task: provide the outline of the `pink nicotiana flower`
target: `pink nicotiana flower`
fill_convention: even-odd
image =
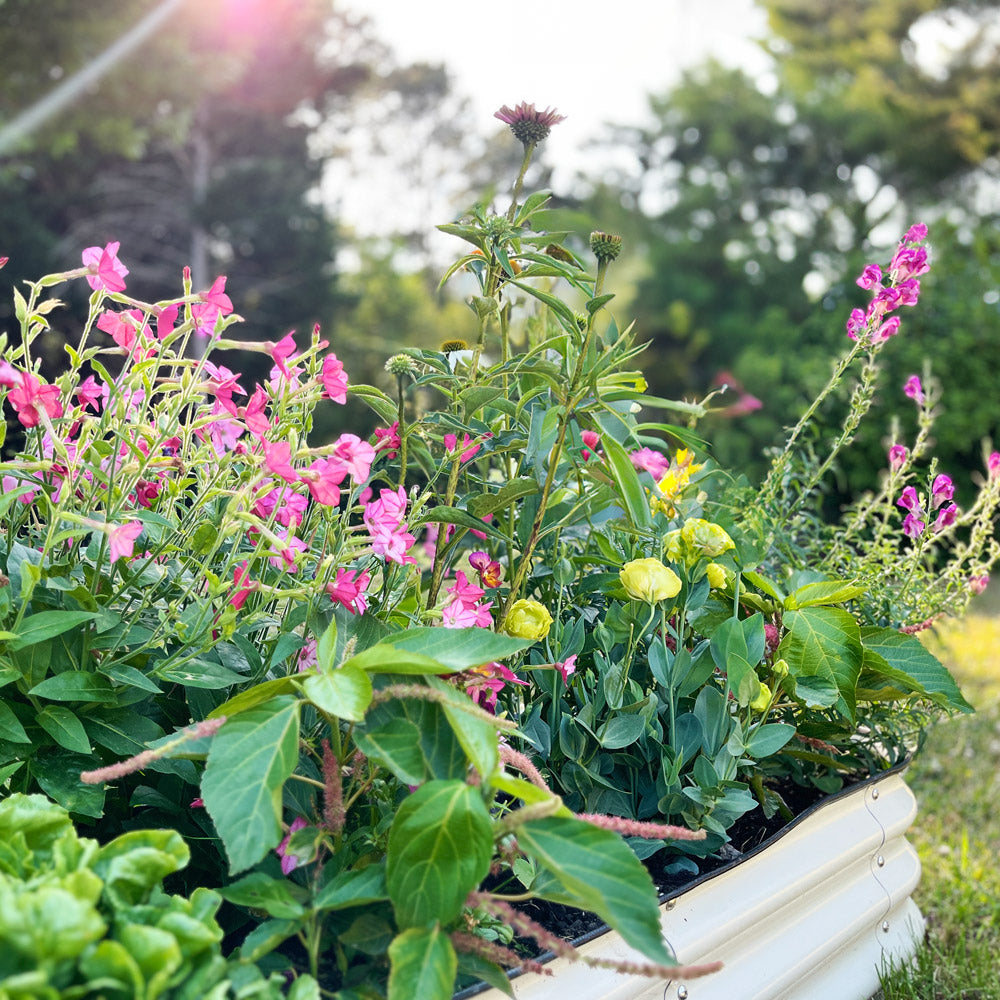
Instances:
[[[585,430],[581,432],[581,439],[585,447],[581,449],[581,457],[587,462],[598,447],[601,439],[599,433],[591,430]]]
[[[262,442],[265,458],[265,466],[272,473],[278,476],[288,483],[295,483],[299,481],[299,475],[290,464],[291,454],[291,447],[288,441],[270,442],[266,441]]]
[[[337,457],[318,459],[301,472],[299,477],[306,485],[314,500],[323,506],[336,507],[340,502],[340,484],[347,478],[348,470],[345,464]]]
[[[902,527],[903,533],[912,539],[916,539],[922,535],[926,526],[924,521],[917,517],[915,513],[909,513],[904,519]]]
[[[264,345],[268,353],[275,362],[275,366],[281,374],[287,378],[291,378],[291,371],[294,366],[289,366],[288,359],[296,356],[297,347],[294,338],[294,330],[288,333],[277,343],[269,342]]]
[[[102,405],[106,407],[109,394],[108,386],[97,382],[93,375],[89,375],[77,388],[75,395],[84,409],[91,408],[96,414],[101,411]]]
[[[368,605],[365,593],[370,581],[370,573],[338,568],[335,580],[327,585],[326,592],[333,602],[341,604],[353,614],[363,614],[367,609]]]
[[[130,272],[118,258],[119,242],[110,242],[103,249],[95,246],[84,249],[82,253],[82,262],[90,271],[86,279],[92,290],[103,290],[111,292],[122,292],[126,287],[124,279]]]
[[[97,328],[109,334],[115,342],[120,347],[135,361],[142,361],[156,355],[158,348],[157,343],[149,327],[144,323],[144,315],[139,309],[129,309],[122,312],[106,310],[100,315],[96,323]]]
[[[257,589],[259,582],[250,580],[247,560],[243,560],[235,567],[233,581],[234,591],[228,603],[237,610],[243,607],[249,595]]]
[[[333,457],[341,461],[355,483],[361,484],[368,478],[371,466],[376,457],[376,449],[369,443],[350,433],[345,433],[340,435],[334,444]]]
[[[481,447],[481,442],[476,442],[467,434],[463,434],[462,449],[460,457],[460,462],[465,463],[474,457]],[[458,444],[456,434],[446,434],[443,439],[444,445],[449,453],[456,451]],[[485,438],[491,435],[484,435]]]
[[[320,378],[323,389],[323,395],[339,404],[345,404],[347,400],[348,379],[342,362],[337,359],[336,355],[331,353],[324,357]]]
[[[176,321],[179,311],[179,305],[174,303],[166,306],[156,308],[155,312],[157,339],[162,341],[173,332]]]
[[[890,467],[892,469],[897,469],[903,466],[907,460],[909,454],[907,448],[902,445],[896,444],[889,449],[888,456]]]
[[[231,418],[230,412],[224,401],[216,400],[211,411],[212,418],[195,429],[195,435],[201,440],[208,440],[216,454],[220,457],[234,450],[244,430],[243,424]]]
[[[643,447],[633,452],[629,456],[634,467],[638,470],[648,472],[657,482],[663,478],[670,465],[669,459],[660,452],[647,447]]]
[[[282,873],[287,876],[304,862],[301,859],[288,853],[288,848],[293,834],[308,825],[306,820],[298,816],[291,824],[288,832],[275,850],[280,860]]]
[[[234,391],[245,396],[245,389],[240,385],[238,380],[240,376],[224,366],[217,366],[209,361],[203,361],[203,371],[209,377],[206,391],[221,400],[231,401]]]
[[[18,382],[8,393],[8,400],[16,412],[19,422],[26,428],[32,428],[38,425],[42,418],[43,412],[50,420],[63,416],[63,409],[58,386],[43,383],[37,376],[30,372],[17,373]]]
[[[495,710],[497,695],[508,683],[527,687],[527,682],[520,679],[508,668],[499,662],[493,662],[484,666],[473,668],[466,672],[467,681],[465,690],[475,703],[479,704],[491,711]]]
[[[311,669],[316,666],[318,661],[317,652],[318,644],[316,638],[308,639],[296,656],[297,672],[304,672]]]
[[[131,558],[133,554],[135,541],[143,531],[142,521],[135,520],[114,527],[107,533],[110,545],[110,561],[113,563],[122,558]]]
[[[925,398],[921,380],[918,375],[911,375],[907,380],[903,388],[904,394],[915,401],[919,405],[923,405]]]
[[[0,492],[6,494],[24,487],[29,487],[28,491],[19,497],[20,502],[24,504],[30,504],[35,498],[39,491],[37,487],[30,483],[25,482],[9,475],[3,475],[0,479]]]
[[[191,306],[191,313],[195,323],[195,332],[202,336],[209,337],[214,336],[216,323],[219,318],[233,312],[232,300],[225,294],[226,276],[219,276],[215,280],[209,290],[200,294],[202,301],[195,303]]]
[[[369,533],[373,552],[389,561],[403,565],[417,561],[413,557],[406,554],[415,542],[415,537],[408,532],[404,519],[407,502],[406,492],[402,486],[395,491],[388,489],[381,489],[378,500],[365,504],[363,516],[364,523]]]
[[[911,512],[922,512],[923,506],[921,501],[914,487],[908,486],[903,490],[899,499],[897,505]]]
[[[954,493],[954,486],[950,477],[944,474],[937,475],[932,483],[930,509],[935,510],[945,502],[952,500]]]
[[[376,441],[374,446],[376,453],[385,450],[390,460],[395,458],[401,445],[401,441],[399,433],[399,424],[397,420],[389,428],[376,428],[374,434]]]
[[[284,569],[289,572],[296,572],[298,567],[298,553],[308,551],[308,546],[304,541],[292,535],[290,529],[285,531],[277,531],[276,534],[283,544],[282,548],[269,556],[269,563],[279,570]]]
[[[555,663],[555,667],[561,675],[564,683],[568,683],[569,677],[575,672],[576,668],[577,654],[573,654],[563,661]]]

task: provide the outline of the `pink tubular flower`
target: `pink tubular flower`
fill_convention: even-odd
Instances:
[[[977,575],[970,577],[968,584],[970,592],[975,596],[982,594],[987,588],[990,579],[988,574]]]
[[[346,433],[340,435],[334,444],[333,456],[342,462],[345,468],[355,482],[360,484],[367,480],[371,466],[376,456],[376,449],[366,441],[361,440],[357,435]]]
[[[207,391],[222,400],[232,401],[233,391],[245,396],[245,389],[237,382],[240,376],[224,366],[218,366],[206,360],[203,364],[203,369],[208,378]]]
[[[937,532],[954,524],[958,514],[958,508],[956,504],[951,503],[947,506],[942,508],[938,514],[934,524],[934,531]]]
[[[118,346],[136,361],[142,361],[157,354],[158,345],[150,329],[144,322],[144,315],[139,309],[129,309],[122,312],[104,310],[96,322],[97,328],[109,334]]]
[[[491,559],[485,551],[475,551],[469,554],[468,560],[472,568],[477,572],[480,582],[484,587],[493,588],[499,587],[502,580],[502,568],[499,562]]]
[[[846,326],[848,338],[852,340],[857,340],[863,334],[867,327],[867,317],[864,311],[859,308],[853,308],[849,316]]]
[[[100,289],[111,292],[122,292],[126,287],[124,279],[130,272],[116,256],[120,247],[120,242],[110,242],[103,249],[95,246],[84,249],[82,253],[82,262],[91,272],[85,277],[92,290]]]
[[[121,558],[131,558],[133,554],[135,541],[143,531],[142,521],[134,520],[122,525],[113,527],[108,533],[108,537],[110,545],[110,561],[114,563]]]
[[[308,825],[306,820],[301,816],[293,820],[286,835],[275,850],[279,858],[282,872],[286,876],[290,875],[292,871],[303,863],[298,857],[287,853],[291,838],[294,833]]]
[[[344,368],[343,363],[339,361],[335,354],[331,353],[324,357],[320,378],[323,388],[323,395],[339,404],[345,404],[347,400],[347,393],[348,381]]]
[[[561,675],[564,683],[568,683],[569,677],[575,672],[576,668],[577,654],[573,654],[563,661],[555,663],[555,667]]]
[[[366,611],[368,606],[365,591],[370,581],[370,573],[338,568],[335,580],[327,585],[326,591],[331,600],[344,606],[353,614],[362,614]]]
[[[296,572],[298,567],[297,562],[299,552],[308,551],[308,546],[305,542],[293,535],[290,530],[276,532],[277,536],[285,545],[276,553],[269,556],[269,563],[277,569],[284,569],[289,572]]]
[[[161,341],[165,339],[173,330],[179,310],[179,305],[175,303],[162,307],[155,308],[156,326],[157,338]]]
[[[908,485],[903,491],[897,503],[897,505],[911,512],[917,513],[922,512],[923,506],[917,493],[914,487]]]
[[[490,711],[495,710],[497,694],[509,683],[527,687],[527,682],[520,679],[508,668],[499,662],[493,662],[484,666],[473,668],[466,672],[468,679],[466,686],[466,692],[476,704],[481,704]]]
[[[300,650],[296,658],[297,668],[297,672],[304,672],[311,669],[316,666],[318,661],[317,654],[317,649],[318,645],[317,640],[313,638],[306,641],[305,645]]]
[[[668,458],[661,453],[646,446],[631,453],[629,457],[634,467],[639,470],[648,472],[658,483],[663,477],[669,468],[670,463]]]
[[[912,539],[919,538],[923,533],[926,527],[925,522],[920,520],[915,514],[911,513],[906,515],[903,522],[902,529],[903,533]]]
[[[586,430],[581,432],[581,439],[585,447],[580,451],[584,461],[588,461],[592,455],[592,450],[596,452],[601,440],[599,433],[590,430]]]
[[[272,443],[265,440],[262,443],[265,456],[265,465],[269,471],[278,476],[288,483],[297,483],[299,478],[297,473],[290,464],[291,454],[291,445],[286,441]]]
[[[909,455],[908,450],[904,446],[896,444],[889,449],[888,456],[890,467],[892,469],[897,469],[903,466],[907,460]]]
[[[234,572],[233,585],[235,589],[228,603],[237,610],[243,607],[249,595],[257,589],[259,582],[250,580],[249,575],[248,562],[244,560],[236,566]]]
[[[305,482],[314,500],[324,506],[334,507],[340,504],[340,485],[347,476],[348,470],[344,463],[336,457],[327,459],[319,459],[314,462],[304,471],[300,475],[301,481]]]
[[[919,405],[923,405],[925,398],[921,380],[917,375],[911,375],[907,380],[903,388],[904,394],[915,401]]]
[[[882,272],[880,267],[874,263],[866,265],[861,274],[856,280],[856,284],[863,289],[868,290],[881,283],[882,277]]]
[[[446,628],[469,628],[473,627],[490,628],[493,624],[491,612],[492,602],[468,605],[456,600],[442,607],[442,625]]]
[[[100,412],[102,404],[106,405],[109,393],[108,387],[97,382],[92,374],[79,385],[75,393],[77,398],[84,410],[90,407],[96,414]]]
[[[376,441],[374,447],[375,451],[378,452],[388,449],[387,456],[390,460],[395,458],[397,454],[397,450],[401,445],[401,441],[399,433],[399,424],[397,420],[389,428],[376,428],[374,434]]]
[[[371,538],[372,551],[388,560],[403,565],[416,562],[414,558],[405,554],[415,542],[415,537],[406,530],[404,519],[407,502],[406,492],[402,486],[395,491],[382,489],[378,500],[365,504],[363,516],[363,520]]]
[[[907,279],[917,277],[927,272],[930,268],[926,247],[910,247],[902,246],[895,254],[889,267],[895,274],[897,281],[903,281]]]
[[[467,434],[463,434],[462,449],[460,457],[460,462],[465,463],[474,457],[481,447],[481,442],[476,442]],[[456,434],[445,434],[443,440],[444,445],[449,453],[456,451],[458,446]]]
[[[876,332],[875,337],[875,341],[886,341],[898,333],[901,321],[898,316],[893,316],[881,324]]]
[[[219,317],[232,313],[233,307],[231,300],[225,293],[226,276],[218,276],[209,290],[200,294],[202,301],[191,305],[191,313],[196,325],[195,332],[202,336],[209,337],[214,335],[216,323]]]
[[[930,509],[935,511],[943,502],[952,500],[954,493],[954,486],[950,477],[944,474],[935,477],[932,485]]]
[[[20,382],[8,392],[8,400],[14,408],[20,423],[26,428],[32,428],[38,425],[41,420],[41,414],[45,413],[51,420],[63,416],[63,409],[58,386],[42,383],[38,377],[31,372],[17,373]]]
[[[993,451],[989,456],[987,460],[987,468],[989,476],[992,479],[1000,475],[1000,452]]]

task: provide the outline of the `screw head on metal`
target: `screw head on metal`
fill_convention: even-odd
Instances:
[[[876,863],[878,867],[884,867],[886,862],[885,863],[885,858],[881,855],[876,856]]]
[[[881,925],[882,932],[888,932],[890,925],[888,920],[884,920]]]
[[[684,985],[680,985],[677,990],[677,994],[678,1000],[685,1000],[688,996],[688,990]]]
[[[879,789],[877,788],[873,788],[872,791],[872,798],[874,799],[878,799],[879,797]]]

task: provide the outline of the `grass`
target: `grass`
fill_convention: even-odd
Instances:
[[[908,835],[921,859],[924,873],[915,897],[927,921],[927,939],[910,966],[893,970],[885,977],[875,1000],[1000,1000],[1000,616],[977,613],[929,638],[928,643],[958,678],[966,697],[978,711],[973,715],[944,721],[934,726],[907,779],[919,802],[919,817]]]

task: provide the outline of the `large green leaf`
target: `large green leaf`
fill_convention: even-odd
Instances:
[[[777,654],[786,660],[791,676],[797,679],[814,677],[836,686],[839,695],[833,707],[852,722],[855,718],[856,688],[863,659],[860,628],[852,615],[841,609],[825,607],[812,607],[786,612],[782,620],[787,630]]]
[[[300,701],[282,696],[248,710],[227,721],[213,738],[201,787],[205,805],[223,842],[232,872],[242,871],[261,860],[282,838],[281,814],[282,788],[298,762],[299,714]]]
[[[443,708],[436,704],[416,699],[396,699],[375,707],[367,713],[363,728],[355,732],[357,746],[368,756],[383,764],[404,783],[415,785],[431,779],[464,778],[467,768],[468,758],[451,725]]]
[[[624,447],[609,435],[605,435],[601,441],[609,469],[616,484],[625,509],[632,524],[639,528],[647,528],[651,522],[651,514],[649,500],[639,478],[637,471]]]
[[[476,888],[489,871],[493,847],[492,824],[489,813],[478,790],[462,781],[428,781],[401,804],[390,829],[387,852],[387,886],[399,927],[425,927],[436,920],[446,925],[457,917],[469,892]]]
[[[579,819],[554,816],[522,823],[516,830],[519,847],[542,863],[567,892],[558,902],[572,901],[572,905],[596,913],[628,943],[652,960],[668,964],[674,961],[662,940],[657,895],[649,873],[625,842],[616,834]]]
[[[364,868],[341,871],[330,880],[316,895],[313,901],[314,908],[318,910],[334,910],[388,899],[385,862],[377,862]]]
[[[786,597],[783,603],[786,609],[800,609],[808,607],[843,603],[860,596],[865,592],[865,588],[842,581],[823,581],[808,583],[798,588]]]
[[[876,652],[894,669],[909,677],[919,688],[931,695],[943,695],[951,709],[967,713],[974,710],[962,695],[953,677],[935,656],[931,654],[915,636],[907,635],[891,629],[876,627],[867,627],[861,630],[861,638],[865,648]]]
[[[303,693],[319,709],[333,716],[351,721],[361,721],[372,699],[372,684],[366,670],[349,662],[339,668],[329,669],[308,675],[303,682]]]
[[[271,917],[283,919],[293,919],[302,916],[305,910],[295,891],[302,892],[300,887],[284,878],[278,879],[256,870],[233,883],[218,890],[223,898],[235,904],[264,911]]]
[[[97,616],[93,613],[87,612],[58,610],[42,612],[24,618],[19,625],[16,638],[7,640],[8,648],[12,650],[21,649],[76,628]]]
[[[37,684],[29,691],[29,695],[53,701],[111,702],[116,700],[113,686],[105,676],[82,671],[70,670],[49,677]]]
[[[4,702],[0,700],[0,739],[17,743],[29,743],[33,741],[28,736],[21,723],[11,708]]]
[[[436,923],[432,928],[409,928],[397,936],[389,946],[390,971],[388,985],[388,1000],[450,1000],[454,991],[454,983],[457,970],[457,956],[449,938]]]
[[[63,807],[71,812],[97,818],[102,816],[107,786],[84,784],[80,779],[81,772],[94,767],[98,762],[93,757],[58,748],[47,748],[34,756],[31,762],[34,777],[43,791]]]
[[[92,751],[84,726],[75,713],[65,706],[55,705],[46,705],[36,716],[36,723],[49,734],[56,743],[68,750],[79,753],[88,754]]]
[[[441,705],[454,733],[466,754],[480,775],[488,777],[496,771],[499,763],[497,729],[483,718],[468,711],[475,706],[468,696],[451,685],[437,678],[429,677],[425,681],[447,700]]]
[[[436,661],[439,666],[435,673],[459,671],[509,657],[532,645],[533,641],[502,635],[480,628],[415,627],[388,636],[367,652],[374,652],[384,646],[416,654]],[[411,671],[394,669],[390,664],[384,671],[402,673]]]

